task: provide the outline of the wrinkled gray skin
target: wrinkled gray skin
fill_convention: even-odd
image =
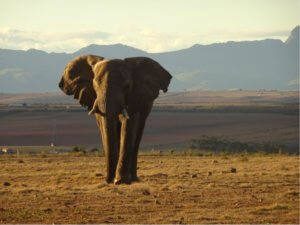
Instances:
[[[100,56],[89,55],[78,57],[67,64],[60,82],[59,86],[64,93],[68,95],[74,95],[81,105],[88,108],[90,114],[94,114],[101,133],[103,147],[106,159],[107,173],[106,181],[110,183],[114,182],[116,184],[138,181],[137,172],[137,158],[139,146],[143,133],[145,122],[152,108],[154,99],[158,97],[160,90],[167,91],[172,77],[162,66],[152,59],[144,57],[127,58],[123,60],[116,59],[112,60],[107,60]]]

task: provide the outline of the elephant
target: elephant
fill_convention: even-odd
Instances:
[[[102,142],[106,163],[106,182],[117,184],[129,184],[139,180],[137,173],[137,162],[138,152],[145,125],[146,120],[152,108],[154,100],[159,96],[159,91],[167,92],[172,77],[170,73],[157,62],[150,58],[146,57],[134,57],[122,59],[105,59],[104,57],[93,55],[84,55],[71,60],[66,66],[59,84],[60,89],[67,95],[73,95],[74,99],[77,99],[81,105],[89,110],[89,115],[94,115],[101,134]]]

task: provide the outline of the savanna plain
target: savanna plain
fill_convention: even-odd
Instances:
[[[94,118],[90,117],[71,100],[54,93],[21,95],[0,94],[0,149],[12,149],[13,154],[0,153],[0,223],[148,223],[165,224],[176,223],[180,224],[191,223],[288,223],[299,224],[299,92],[257,91],[203,92],[172,93],[159,97],[147,123],[142,143],[138,165],[138,174],[141,181],[128,185],[113,185],[105,183],[105,161],[101,150],[89,151],[95,147],[99,148],[100,139]],[[204,144],[198,138],[204,135],[214,142],[207,145],[209,149],[202,149],[202,144],[191,150],[191,140],[195,139],[197,143]],[[267,146],[267,149],[255,149],[249,152],[244,149],[230,151],[233,146],[249,146],[254,143],[265,143],[269,145],[255,145],[259,148]],[[226,147],[228,151],[221,151]]]
[[[188,156],[170,155],[166,156],[154,155],[139,156],[139,170],[140,182],[129,185],[107,185],[104,178],[105,172],[104,157],[92,155],[69,155],[42,155],[0,156],[1,166],[0,175],[1,183],[0,194],[0,223],[169,223],[290,223],[299,224],[299,161],[297,156],[275,155],[258,155]]]

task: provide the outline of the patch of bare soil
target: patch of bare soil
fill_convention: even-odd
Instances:
[[[185,112],[180,111],[153,111],[148,118],[141,144],[142,148],[168,149],[173,148],[186,148],[189,146],[191,139],[196,139],[203,135],[220,137],[245,142],[264,142],[279,143],[289,147],[298,151],[299,147],[299,116],[274,113],[231,113],[197,112]],[[61,146],[71,146],[100,147],[100,134],[94,117],[88,116],[87,112],[81,111],[34,111],[0,112],[0,146],[31,146],[36,145],[40,146],[53,144]]]
[[[299,168],[298,157],[292,156],[214,156],[201,157],[179,156],[140,156],[139,161],[139,175],[142,181],[129,185],[122,185],[118,186],[106,184],[104,180],[105,171],[104,158],[93,156],[76,156],[72,155],[56,156],[41,155],[37,156],[2,156],[0,158],[0,223],[145,223],[281,223],[299,223]]]

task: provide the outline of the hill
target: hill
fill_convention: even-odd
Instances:
[[[189,48],[176,51],[157,53],[150,53],[128,46],[122,44],[108,45],[90,45],[75,52],[70,54],[64,53],[49,53],[34,49],[30,49],[26,51],[16,50],[0,49],[0,92],[5,93],[20,92],[33,92],[58,91],[57,85],[64,67],[68,61],[79,55],[86,54],[94,54],[103,56],[107,58],[121,58],[137,56],[145,56],[153,58],[159,62],[174,75],[171,85],[170,90],[174,91],[183,90],[200,90],[251,89],[264,89],[297,90],[299,86],[299,25],[291,33],[286,42],[282,42],[281,40],[269,39],[258,41],[250,41],[219,43],[208,45],[202,45],[196,44]]]

